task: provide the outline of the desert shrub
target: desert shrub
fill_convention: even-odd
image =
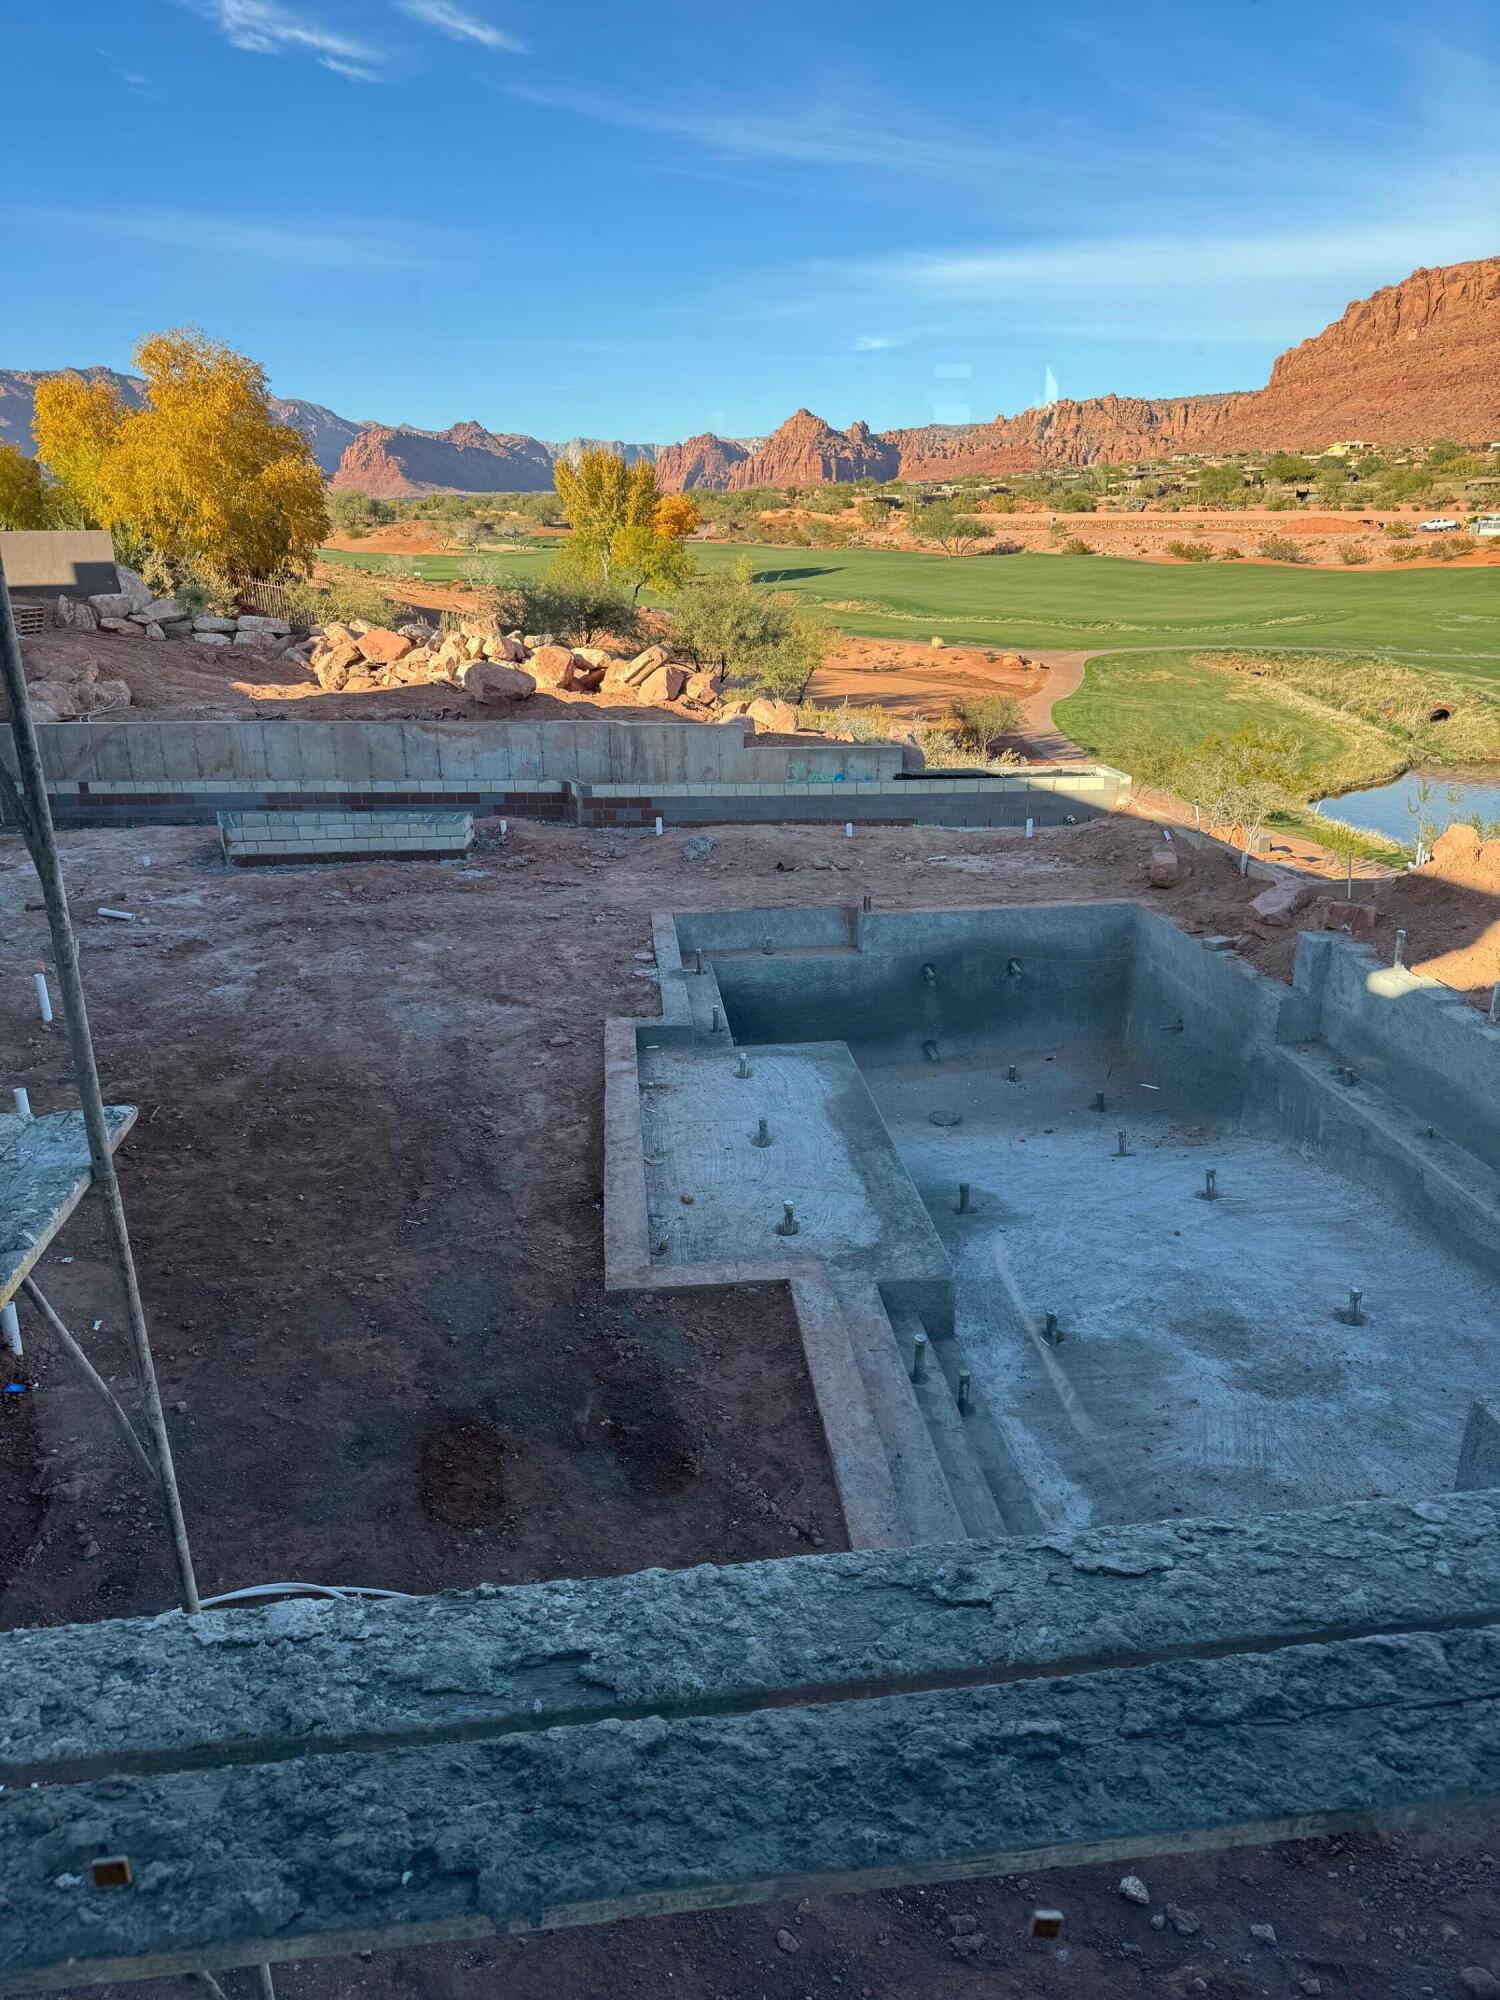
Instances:
[[[1384,524],[1383,532],[1392,539],[1406,539],[1412,537],[1414,532],[1412,524],[1408,521],[1403,519],[1398,519]]]
[[[1167,552],[1180,560],[1197,563],[1205,563],[1213,559],[1214,550],[1209,543],[1180,540],[1170,541],[1166,546]]]
[[[1400,544],[1389,551],[1390,560],[1394,562],[1404,562],[1414,560],[1421,552],[1417,547],[1411,544]]]
[[[1458,557],[1472,555],[1478,547],[1477,538],[1471,535],[1462,534],[1451,534],[1443,538],[1450,557]]]
[[[1243,551],[1235,545],[1221,551],[1219,559],[1226,562],[1244,560]]]
[[[1358,566],[1370,561],[1370,551],[1361,544],[1346,542],[1340,549],[1340,561],[1347,566]]]
[[[1062,548],[1062,553],[1075,556],[1085,556],[1090,555],[1094,552],[1092,546],[1081,537],[1073,536],[1065,541]]]
[[[960,748],[986,754],[995,740],[1013,731],[1019,722],[1022,705],[1018,699],[995,694],[955,698],[951,711],[951,728]]]
[[[740,561],[732,573],[701,577],[681,592],[673,604],[673,630],[678,649],[702,668],[716,668],[739,688],[795,700],[834,644],[833,634],[812,614],[755,581],[748,561]]]
[[[622,590],[605,584],[558,577],[509,575],[495,558],[477,558],[466,566],[466,578],[481,595],[482,610],[506,628],[534,634],[548,634],[573,645],[593,644],[606,633],[625,645],[641,644],[646,630],[641,611]]]
[[[880,708],[856,706],[847,703],[835,708],[817,708],[804,704],[799,712],[803,728],[831,733],[856,743],[888,741],[899,733],[896,723],[888,712]]]
[[[404,607],[390,597],[375,578],[363,570],[351,568],[323,584],[291,580],[284,586],[292,622],[309,627],[332,621],[346,622],[357,619],[372,625],[392,626],[401,620]]]
[[[1304,563],[1309,559],[1306,549],[1291,537],[1274,533],[1267,533],[1257,545],[1257,553],[1265,560],[1297,563]]]

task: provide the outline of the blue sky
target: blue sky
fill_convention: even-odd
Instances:
[[[144,332],[192,322],[262,360],[277,391],[327,403],[346,416],[440,427],[471,416],[493,429],[667,440],[700,431],[760,434],[803,403],[840,424],[982,419],[1040,402],[1049,369],[1062,394],[1194,392],[1261,384],[1277,351],[1320,328],[1352,299],[1411,270],[1500,250],[1500,16],[1492,5],[1376,0],[1173,0],[1018,7],[979,0],[756,0],[755,6],[578,0],[11,0],[8,65],[27,85],[8,107],[4,146],[11,254],[0,304],[0,366],[124,365]]]

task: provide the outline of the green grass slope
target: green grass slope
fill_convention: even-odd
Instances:
[[[1275,565],[1167,565],[1115,558],[1029,555],[979,557],[858,549],[828,551],[708,544],[694,550],[701,571],[712,572],[748,557],[758,576],[819,606],[842,629],[863,636],[924,640],[931,636],[1007,650],[1082,649],[1185,646],[1335,649],[1444,665],[1486,681],[1500,678],[1500,578],[1493,569],[1348,572]],[[428,581],[448,581],[459,574],[465,558],[435,556],[412,559],[411,568]],[[504,555],[505,565],[519,573],[541,569],[554,558],[544,543]],[[330,551],[329,558],[378,570],[386,557]]]

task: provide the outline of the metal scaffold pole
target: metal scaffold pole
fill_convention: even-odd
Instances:
[[[30,711],[8,587],[0,563],[0,681],[8,706],[15,761],[14,774],[0,755],[0,802],[22,833],[40,883],[50,931],[77,1089],[88,1142],[94,1185],[103,1208],[109,1242],[120,1279],[135,1360],[141,1403],[174,1555],[184,1610],[198,1612],[199,1596],[124,1209],[113,1160],[71,922],[36,733]]]

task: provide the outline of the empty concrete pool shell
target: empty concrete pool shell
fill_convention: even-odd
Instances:
[[[1329,934],[1302,937],[1291,988],[1258,977],[1218,941],[1196,940],[1137,904],[884,914],[834,909],[684,915],[656,923],[663,1019],[610,1024],[606,1230],[610,1284],[623,1288],[789,1281],[853,1542],[877,1546],[1186,1516],[1231,1517],[1451,1489],[1470,1404],[1493,1393],[1500,1247],[1500,1034],[1450,993]]]

